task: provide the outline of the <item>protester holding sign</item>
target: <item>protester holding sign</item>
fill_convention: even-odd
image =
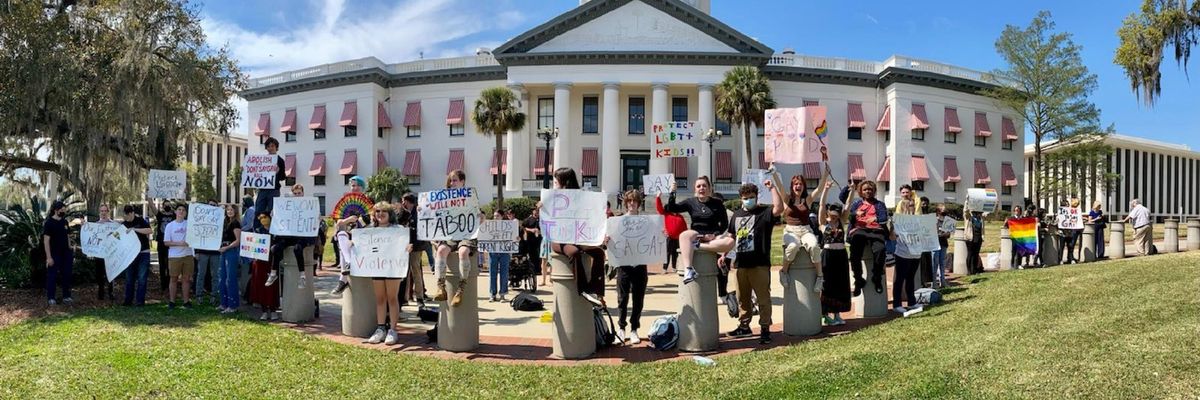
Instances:
[[[767,344],[771,342],[770,331],[772,310],[770,290],[771,246],[773,229],[778,219],[784,212],[784,202],[778,189],[770,179],[763,182],[770,192],[769,194],[773,199],[772,206],[758,204],[758,186],[751,183],[743,184],[739,191],[743,206],[735,210],[728,227],[728,234],[736,238],[736,256],[733,266],[736,270],[737,296],[740,310],[738,327],[728,335],[732,337],[749,336],[752,332],[749,326],[756,305],[758,309],[760,329],[760,344]],[[752,292],[755,304],[752,305]]]
[[[95,258],[94,263],[93,276],[97,283],[97,287],[98,299],[103,300],[107,294],[109,300],[115,300],[113,283],[106,278],[106,268],[104,258]],[[111,207],[107,204],[101,204],[98,209],[99,217],[95,224],[119,225],[111,219]]]
[[[502,245],[511,243],[515,249],[517,243],[516,238],[516,228],[512,229],[512,241],[495,241],[490,243],[493,247],[488,251],[489,269],[489,289],[490,301],[495,302],[507,302],[506,296],[508,291],[508,280],[512,254],[511,252],[499,251]],[[503,210],[497,209],[493,214],[493,221],[505,221],[505,216]],[[481,236],[480,245],[484,243]],[[515,221],[512,221],[514,227],[515,228]]]
[[[199,226],[204,226],[206,238],[211,238],[214,245],[209,249],[203,248],[194,241],[189,242],[195,254],[196,260],[196,269],[193,296],[201,304],[205,294],[205,283],[211,289],[208,294],[215,305],[220,303],[220,280],[219,275],[221,267],[221,229],[225,224],[216,220],[228,221],[228,217],[224,216],[225,210],[219,207],[215,200],[209,200],[206,204],[210,207],[200,207],[195,203],[189,210],[189,215],[191,226],[189,231],[194,239],[200,230]]]
[[[472,261],[476,252],[477,244],[474,238],[467,239],[454,239],[434,242],[436,249],[436,256],[434,261],[435,271],[437,278],[437,291],[434,298],[435,301],[445,301],[450,297],[446,291],[445,286],[447,263],[447,258],[451,252],[457,253],[461,279],[465,281],[474,264]],[[466,176],[462,170],[454,170],[448,174],[446,182],[446,189],[464,189]],[[464,284],[457,285],[458,290],[454,293],[450,302],[450,306],[458,306],[462,300]],[[467,215],[467,219],[479,217],[476,215]],[[473,213],[478,215],[478,209]],[[471,197],[473,197],[473,191],[471,191]]]
[[[280,284],[266,285],[267,278],[272,269],[269,261],[254,258],[250,265],[250,277],[247,287],[249,302],[259,304],[263,313],[259,318],[261,321],[274,320],[280,319],[279,309],[280,305]],[[269,231],[272,221],[268,215],[260,214],[257,218],[256,226],[252,232],[269,238]]]
[[[803,176],[798,174],[791,177],[788,194],[784,197],[785,203],[783,244],[784,250],[784,260],[781,273],[786,273],[800,251],[804,250],[806,259],[815,269],[818,283],[814,286],[819,292],[823,278],[821,255],[822,251],[817,237],[813,231],[810,216],[810,199],[805,180]],[[771,177],[776,187],[783,187],[776,173],[772,173]],[[823,163],[828,161],[827,150],[822,146],[821,151]],[[822,186],[827,176],[823,169],[822,178]],[[822,194],[819,201],[825,201]]]
[[[240,274],[239,267],[240,241],[242,229],[238,217],[238,210],[236,205],[225,205],[225,220],[222,235],[220,252],[221,268],[217,285],[220,298],[220,303],[217,309],[224,314],[235,313],[240,305],[240,295],[239,284]]]
[[[1080,261],[1076,255],[1076,244],[1082,234],[1083,226],[1083,216],[1079,208],[1081,201],[1077,198],[1071,198],[1069,202],[1065,200],[1061,203],[1058,216],[1060,233],[1063,238],[1063,253],[1060,258],[1063,265],[1071,263],[1076,264]]]
[[[825,195],[832,186],[833,182],[826,180],[819,195],[821,202],[818,209],[824,212],[820,227],[824,241],[822,253],[822,263],[824,275],[829,278],[822,284],[821,299],[823,323],[828,326],[837,326],[846,324],[840,315],[844,312],[849,312],[851,308],[850,267],[846,246],[846,232],[842,217],[842,208],[835,204],[825,206],[827,196]]]
[[[376,304],[376,310],[377,330],[368,338],[367,343],[372,344],[384,343],[386,345],[394,345],[398,340],[398,334],[395,329],[402,320],[400,316],[399,295],[401,278],[372,278]],[[394,209],[387,201],[374,204],[372,212],[373,228],[384,228],[393,227]],[[392,326],[388,326],[386,320],[389,316]],[[355,244],[351,240],[350,245],[352,251]]]
[[[724,234],[729,226],[729,216],[721,200],[711,196],[711,182],[707,176],[700,176],[694,183],[694,196],[681,202],[676,201],[676,185],[672,185],[671,192],[664,210],[670,213],[687,213],[691,218],[691,229],[680,234],[679,262],[684,266],[685,274],[684,283],[690,283],[695,277],[693,266],[693,254],[697,249],[714,253],[725,253],[733,249],[735,242],[733,236]]]
[[[408,257],[408,274],[403,285],[403,293],[401,301],[401,306],[410,301],[415,301],[422,306],[430,299],[426,294],[421,267],[420,255],[429,249],[430,245],[428,241],[419,240],[417,230],[418,218],[416,210],[418,203],[418,196],[412,192],[403,194],[401,216],[398,221],[409,228],[409,244],[407,249]]]
[[[556,210],[552,207],[550,211],[543,213],[541,221],[544,235],[551,243],[551,250],[555,253],[566,256],[571,264],[573,273],[580,295],[595,305],[602,306],[606,304],[604,300],[604,276],[605,254],[603,249],[595,246],[569,243],[559,243],[553,236],[554,229],[550,228],[546,221],[554,221],[557,213],[569,210]],[[553,175],[553,188],[557,190],[578,190],[580,187],[575,170],[568,168],[558,168]],[[591,260],[590,275],[584,265],[582,257],[585,253]],[[539,201],[537,208],[543,208],[543,202]]]
[[[637,265],[618,265],[616,271],[619,317],[618,323],[620,331],[616,337],[621,338],[627,338],[631,344],[639,344],[641,340],[637,332],[640,327],[640,317],[642,313],[648,280],[647,266],[643,264]],[[627,211],[624,218],[639,216],[644,198],[639,190],[627,190],[623,196],[623,205]],[[646,230],[657,228],[662,224],[648,229],[640,228],[638,234],[651,240],[650,246],[638,246],[642,249],[653,245],[655,236],[661,241],[666,232],[655,234]],[[629,326],[631,330],[625,335],[627,323],[627,313],[630,297],[632,297],[632,312],[629,316]],[[606,244],[610,243],[614,234],[624,236],[619,232],[615,232],[610,228],[607,233]]]
[[[147,287],[147,278],[150,261],[150,245],[149,236],[153,231],[147,221],[136,213],[136,208],[130,204],[123,207],[124,219],[123,226],[131,230],[136,234],[140,244],[140,251],[137,257],[125,271],[125,288],[123,305],[128,306],[134,305],[139,306],[144,306]],[[136,303],[134,303],[135,293],[136,291]]]
[[[192,277],[195,271],[195,264],[193,251],[186,241],[187,235],[187,228],[188,204],[180,203],[175,206],[175,219],[164,228],[164,243],[168,248],[168,271],[169,285],[168,292],[169,308],[174,309],[176,305],[176,283],[181,284],[183,307],[191,308],[191,299],[189,291],[191,284]]]
[[[967,248],[968,252],[967,257],[967,269],[969,274],[975,274],[983,272],[982,260],[980,258],[980,251],[984,238],[985,233],[984,228],[983,213],[980,211],[971,211],[971,215],[967,220],[967,226],[965,231]]]
[[[270,136],[265,142],[264,146],[270,156],[274,156],[276,163],[276,172],[273,187],[258,189],[254,207],[257,214],[270,216],[273,209],[274,198],[279,197],[279,192],[281,185],[286,179],[286,169],[284,160],[277,155],[279,144],[278,140]]]
[[[877,187],[874,181],[866,180],[858,184],[855,191],[859,198],[854,200],[851,187],[843,188],[838,200],[851,205],[847,210],[849,217],[849,243],[851,247],[850,263],[854,276],[854,296],[859,295],[865,289],[864,268],[869,266],[872,270],[872,283],[876,293],[883,293],[883,279],[885,271],[886,241],[889,236],[888,223],[889,213],[886,204],[876,198]],[[864,261],[864,256],[870,257]]]

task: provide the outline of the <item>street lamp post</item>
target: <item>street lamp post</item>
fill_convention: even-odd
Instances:
[[[714,144],[720,140],[723,134],[722,130],[717,130],[711,127],[702,137],[703,140],[709,144],[710,160],[710,174],[715,175],[714,166],[714,155],[715,153],[714,148]]]
[[[552,129],[546,127],[538,130],[537,135],[539,138],[545,141],[545,149],[543,171],[543,189],[550,189],[550,173],[549,169],[550,161],[550,143],[557,138],[559,133],[559,128],[556,127]]]

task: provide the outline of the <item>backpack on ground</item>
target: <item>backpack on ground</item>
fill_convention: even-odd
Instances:
[[[615,325],[613,322],[611,315],[605,307],[597,307],[593,306],[593,314],[595,322],[596,338],[596,344],[598,349],[607,347],[613,345],[618,338],[616,332]]]
[[[421,321],[425,322],[436,323],[439,318],[439,308],[435,307],[427,306],[421,306],[418,310],[417,314]]]
[[[544,310],[544,302],[537,298],[532,292],[526,291],[522,291],[510,301],[510,306],[517,311],[537,311]]]
[[[918,304],[929,305],[940,303],[942,300],[941,294],[937,290],[929,288],[922,288],[915,291],[915,299]]]
[[[1159,252],[1156,246],[1152,244],[1150,247],[1149,255],[1155,255],[1159,254]]]
[[[679,335],[679,330],[677,316],[673,314],[658,318],[651,324],[647,338],[652,348],[662,351],[670,350],[676,346]]]

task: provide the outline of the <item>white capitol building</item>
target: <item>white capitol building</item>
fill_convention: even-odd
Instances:
[[[996,83],[987,73],[915,58],[894,55],[881,62],[798,55],[790,50],[776,51],[711,17],[709,0],[583,0],[577,7],[508,41],[494,50],[481,49],[475,56],[387,64],[373,57],[317,66],[254,79],[242,94],[249,102],[251,154],[263,152],[261,141],[268,135],[280,140],[288,175],[330,206],[347,190],[346,179],[354,174],[368,176],[389,165],[410,176],[414,191],[441,188],[448,170],[463,169],[485,199],[495,195],[494,179],[503,179],[506,195],[534,195],[541,186],[547,145],[537,132],[559,130],[550,144],[550,167],[575,167],[585,181],[609,194],[640,185],[643,174],[674,173],[681,179],[709,175],[722,193],[735,194],[741,169],[762,167],[762,136],[749,143],[757,159],[745,160],[741,130],[714,118],[714,88],[727,70],[736,65],[759,65],[768,77],[779,108],[815,104],[827,107],[831,169],[843,185],[848,177],[882,181],[881,192],[891,204],[903,183],[911,183],[932,201],[962,201],[968,187],[990,187],[1000,192],[1004,207],[1023,202],[1024,132],[1016,114],[977,92]],[[500,85],[515,91],[527,116],[526,129],[505,136],[505,152],[499,161],[493,155],[494,140],[479,134],[468,113],[481,90]],[[651,160],[649,129],[654,122],[698,121],[702,132],[719,128],[727,135],[712,145],[703,142],[699,157]],[[813,166],[785,170],[815,179],[820,170]]]

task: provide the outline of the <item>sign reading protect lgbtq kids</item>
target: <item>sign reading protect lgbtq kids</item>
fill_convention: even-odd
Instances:
[[[239,256],[264,261],[269,261],[270,234],[261,234],[250,232],[242,232],[241,238]]]
[[[278,171],[278,156],[269,154],[247,154],[244,158],[242,166],[242,188],[265,189],[275,189],[276,185],[276,178]]]
[[[664,218],[660,215],[629,215],[607,219],[607,232],[609,239],[607,247],[608,265],[621,266],[658,264],[664,261],[667,255],[666,242],[666,236],[664,230]]]
[[[350,252],[350,275],[358,277],[387,278],[406,278],[408,271],[408,253],[406,249],[409,242],[409,232],[407,228],[395,227],[373,228],[356,229],[351,232],[353,239],[353,245]]]
[[[645,192],[647,196],[653,196],[659,194],[666,194],[670,193],[671,185],[675,182],[675,178],[674,174],[658,174],[654,175],[643,175],[643,184]]]
[[[276,197],[274,201],[270,230],[270,234],[274,235],[298,237],[316,237],[320,222],[320,215],[318,202],[315,197]]]
[[[187,216],[186,241],[191,248],[201,250],[219,250],[225,215],[224,208],[196,203],[190,203]]]
[[[907,215],[899,214],[892,216],[893,220],[893,227],[899,240],[908,246],[909,250],[915,252],[929,252],[941,249],[937,237],[938,227],[936,215],[932,214],[916,215]]]
[[[765,161],[784,164],[798,164],[818,162],[822,161],[820,151],[827,131],[826,120],[826,108],[822,106],[808,106],[799,108],[788,108],[765,110],[764,153]]]
[[[698,156],[699,124],[694,121],[679,121],[652,125],[652,146],[653,158],[692,157]]]
[[[148,178],[147,193],[148,197],[153,198],[169,199],[184,198],[187,179],[185,171],[160,170],[150,170]]]
[[[585,191],[576,189],[542,189],[541,194],[540,225],[545,238],[553,243],[600,246],[603,241],[606,230],[606,193]]]
[[[418,213],[417,230],[419,240],[467,240],[475,237],[479,222],[479,205],[474,188],[451,188],[447,189],[419,193],[418,202]]]
[[[519,250],[519,244],[518,240],[519,232],[519,225],[517,220],[487,220],[480,223],[478,238],[478,247],[480,251],[492,253],[517,253]]]

